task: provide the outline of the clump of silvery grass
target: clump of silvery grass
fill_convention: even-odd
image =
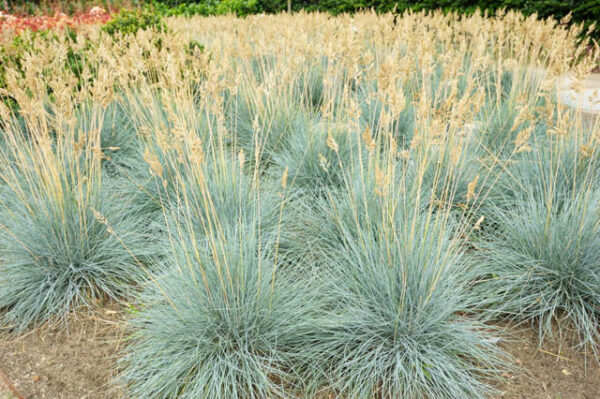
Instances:
[[[429,398],[434,397],[458,397],[485,398],[492,390],[487,383],[499,377],[503,356],[495,344],[497,340],[491,330],[475,317],[465,314],[475,299],[468,288],[469,278],[465,270],[471,267],[464,253],[463,243],[449,234],[459,229],[448,207],[423,206],[414,186],[406,185],[411,177],[398,166],[371,166],[354,176],[352,186],[333,192],[305,214],[308,237],[314,236],[313,244],[318,250],[321,267],[328,270],[332,282],[327,293],[335,305],[331,310],[333,322],[322,339],[311,347],[316,359],[326,366],[327,386],[336,396],[353,398],[394,397]]]
[[[187,180],[179,180],[180,197],[176,204],[165,204],[165,221],[168,233],[165,246],[169,255],[162,258],[157,270],[162,270],[138,298],[138,308],[129,322],[132,333],[123,361],[120,381],[132,396],[152,398],[245,398],[290,397],[306,388],[314,379],[318,366],[310,363],[310,352],[305,351],[315,333],[325,297],[316,294],[319,283],[309,278],[300,279],[296,273],[279,274],[278,269],[285,260],[278,250],[277,235],[262,230],[263,198],[256,180],[231,172],[231,167],[242,171],[243,163],[212,159],[213,165],[207,169],[202,161],[196,170],[194,184]],[[249,180],[252,197],[219,198],[239,190],[244,194]],[[285,200],[281,198],[275,206],[279,210]]]
[[[277,274],[273,249],[260,248],[255,232],[249,230],[242,232],[229,232],[217,241],[174,243],[171,255],[161,268],[168,269],[168,273],[157,278],[156,285],[150,285],[139,298],[140,308],[129,321],[133,332],[123,363],[124,367],[121,378],[131,395],[152,398],[244,398],[289,397],[301,388],[303,369],[308,367],[308,357],[303,351],[313,331],[318,301],[310,291],[315,289],[305,281],[301,282]],[[196,246],[191,256],[186,246]],[[209,247],[218,244],[218,249]]]
[[[483,210],[491,224],[476,244],[479,249],[475,280],[482,281],[475,289],[488,293],[487,310],[490,315],[507,317],[515,321],[531,323],[538,330],[541,346],[547,337],[556,338],[557,332],[561,343],[570,329],[575,346],[598,353],[598,302],[600,298],[597,294],[600,269],[597,261],[599,233],[598,153],[593,134],[582,125],[570,124],[570,135],[553,134],[515,143],[515,153],[504,168]],[[557,123],[551,129],[561,130],[561,124]]]
[[[54,140],[37,131],[34,138],[24,136],[23,132],[8,129],[7,137],[9,144],[0,154],[0,175],[4,184],[0,193],[0,309],[4,310],[0,327],[15,330],[21,330],[47,322],[59,322],[75,308],[93,309],[104,299],[118,300],[131,294],[132,290],[147,278],[147,272],[143,263],[151,254],[151,239],[145,235],[145,221],[137,216],[134,208],[128,207],[127,199],[117,196],[102,178],[100,156],[97,151],[98,136],[90,135],[75,143],[73,131],[65,130]]]
[[[122,188],[134,196],[140,212],[150,217],[161,216],[163,203],[176,202],[178,180],[185,178],[187,172],[183,168],[178,159],[182,146],[192,146],[206,150],[223,138],[217,131],[213,114],[207,111],[207,105],[196,98],[196,92],[185,87],[178,91],[153,91],[149,86],[143,86],[133,90],[125,90],[123,97],[123,104],[120,109],[125,109],[129,116],[129,122],[127,126],[132,128],[137,144],[136,153],[128,156],[124,165],[120,165],[117,169],[122,177],[129,183]]]
[[[496,207],[490,214],[496,224],[493,232],[484,236],[479,244],[478,266],[474,269],[480,282],[475,289],[486,297],[487,312],[496,317],[507,317],[518,322],[529,322],[539,331],[540,345],[548,338],[558,338],[561,342],[568,336],[573,339],[576,347],[592,351],[597,357],[599,340],[600,272],[600,197],[597,190],[584,189],[573,195],[560,194],[560,198],[541,198],[533,195],[527,196],[509,208]]]
[[[247,154],[249,163],[256,163],[263,167],[269,166],[275,153],[285,146],[286,138],[304,129],[308,129],[310,116],[308,109],[285,91],[277,87],[266,90],[257,90],[256,83],[251,81],[245,83],[236,89],[236,93],[228,94],[224,109],[226,117],[227,129],[230,134],[227,140],[231,145],[242,150]]]
[[[496,182],[490,194],[488,204],[500,207],[510,207],[531,200],[544,202],[558,206],[566,200],[574,198],[580,192],[598,187],[597,177],[600,172],[600,162],[592,130],[574,130],[570,135],[563,137],[546,137],[532,138],[521,144],[521,150],[517,147],[515,152],[494,178]]]
[[[132,169],[132,164],[141,158],[139,138],[136,133],[131,116],[129,115],[125,106],[119,102],[111,102],[105,109],[100,129],[100,146],[103,157],[103,167],[111,174],[118,174],[120,171]],[[83,134],[89,134],[84,122],[80,128]]]
[[[323,121],[315,121],[303,129],[298,130],[292,135],[286,138],[284,146],[273,155],[274,167],[269,171],[272,176],[281,177],[286,170],[289,177],[291,189],[295,190],[298,194],[318,195],[328,189],[339,188],[345,186],[345,169],[352,168],[349,164],[355,161],[358,157],[357,151],[361,150],[360,137],[348,131],[348,127],[341,124],[329,126]]]

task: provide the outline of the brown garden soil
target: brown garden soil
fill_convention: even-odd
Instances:
[[[70,317],[66,326],[44,327],[17,337],[0,335],[0,369],[23,397],[30,399],[112,399],[123,397],[111,382],[115,375],[114,364],[123,345],[123,331],[118,322],[124,317],[122,312],[110,308],[92,315],[75,315]],[[0,399],[20,399],[17,395],[12,394],[0,376]]]
[[[123,313],[111,310],[103,314],[91,316],[78,316],[69,321],[68,330],[45,327],[16,338],[3,337],[0,346],[0,367],[17,389],[26,399],[111,399],[123,398],[122,393],[110,383],[115,374],[114,362],[123,346],[123,332],[117,322],[124,317]],[[600,399],[600,368],[593,358],[550,343],[539,349],[537,334],[528,328],[514,328],[504,325],[504,330],[508,332],[508,340],[502,346],[513,358],[520,370],[504,374],[507,382],[497,387],[500,392],[494,398],[525,399]],[[0,399],[16,399],[4,385],[0,381]]]
[[[517,370],[503,375],[506,379],[505,383],[498,387],[500,393],[495,396],[499,398],[518,399],[600,399],[600,366],[596,362],[593,355],[571,350],[567,344],[571,342],[568,338],[564,340],[565,344],[560,345],[550,340],[545,340],[543,347],[539,347],[538,333],[529,326],[513,327],[505,325],[503,330],[508,332],[508,339],[500,346],[512,357]]]

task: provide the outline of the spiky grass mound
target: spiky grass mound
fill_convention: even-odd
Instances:
[[[309,352],[304,351],[314,333],[325,299],[315,294],[318,290],[309,277],[300,279],[297,273],[278,274],[278,269],[285,260],[278,251],[277,233],[266,228],[262,217],[263,203],[274,207],[268,198],[259,197],[256,184],[239,173],[241,167],[224,160],[219,173],[204,173],[212,167],[187,175],[194,178],[182,182],[180,201],[165,208],[168,254],[157,268],[166,271],[157,276],[139,298],[140,309],[130,321],[131,341],[122,363],[123,369],[120,379],[133,397],[162,398],[248,398],[289,397],[314,379],[316,365],[310,365]],[[239,172],[222,173],[234,169]]]
[[[163,267],[171,270],[148,287],[140,298],[141,308],[129,322],[133,332],[127,355],[123,359],[124,370],[120,377],[133,397],[160,398],[249,398],[288,397],[299,390],[303,369],[308,367],[308,357],[303,351],[313,331],[316,318],[315,297],[309,292],[310,284],[276,276],[272,253],[266,247],[259,251],[257,241],[239,231],[221,243],[217,253],[207,245],[187,243],[198,246],[192,259],[185,256],[188,249],[177,245],[177,251]]]
[[[348,126],[328,126],[322,121],[315,121],[285,138],[285,145],[272,156],[275,165],[271,173],[275,176],[281,176],[287,169],[290,187],[300,195],[319,195],[330,188],[339,188],[345,184],[344,168],[351,168],[347,164],[357,157],[356,151],[360,151],[360,137],[348,134]]]
[[[126,108],[126,101],[122,98],[121,101],[115,100],[101,107],[93,104],[85,104],[76,109],[76,140],[84,140],[88,137],[98,135],[99,141],[96,151],[101,154],[103,169],[110,175],[117,175],[123,171],[128,171],[141,160],[140,142],[130,114]],[[58,128],[56,134],[61,134],[61,130],[66,128]]]
[[[599,189],[600,163],[600,154],[596,148],[595,140],[592,128],[581,131],[577,131],[567,137],[551,137],[545,136],[531,139],[525,150],[513,155],[503,166],[502,170],[494,179],[495,183],[483,207],[498,207],[507,209],[529,201],[542,202],[559,207],[565,202],[577,195],[591,189]]]
[[[533,197],[520,202],[509,209],[497,209],[493,214],[497,227],[495,233],[486,237],[480,244],[482,251],[478,269],[480,278],[485,281],[477,288],[488,297],[489,312],[495,315],[507,317],[520,322],[529,322],[538,329],[541,344],[547,336],[556,336],[557,332],[561,334],[567,329],[573,330],[576,338],[575,346],[589,348],[598,356],[600,303],[600,197],[597,191],[586,191],[552,202]]]
[[[167,271],[150,284],[139,298],[140,309],[129,322],[132,330],[131,342],[122,363],[124,368],[120,379],[133,397],[161,398],[248,398],[289,397],[312,380],[308,352],[303,351],[310,341],[324,298],[315,295],[315,286],[306,278],[297,281],[293,273],[279,274],[278,267],[283,260],[268,232],[260,233],[256,202],[238,204],[239,218],[219,220],[213,206],[226,205],[204,193],[195,202],[189,198],[187,211],[177,210],[177,217],[168,219],[170,249],[159,269]],[[248,206],[254,209],[255,223],[250,223],[246,211]],[[206,218],[197,224],[198,219],[188,216],[203,213]],[[210,209],[200,210],[207,205]]]
[[[115,196],[99,189],[98,182],[82,182],[82,175],[75,179],[59,178],[55,185],[49,185],[26,173],[17,173],[3,176],[8,180],[0,193],[1,214],[0,221],[0,308],[4,310],[0,326],[6,328],[20,330],[46,322],[57,322],[75,308],[94,308],[103,298],[119,299],[131,293],[133,289],[147,278],[147,273],[139,262],[150,255],[151,238],[143,233],[146,229],[145,221],[126,208],[124,200],[115,201]]]
[[[450,210],[420,209],[416,199],[396,189],[402,181],[382,183],[363,175],[352,189],[334,194],[311,217],[316,218],[311,225],[319,226],[318,244],[321,248],[324,266],[330,270],[332,281],[330,295],[337,304],[335,322],[328,335],[313,348],[321,363],[328,365],[329,387],[338,396],[356,398],[456,398],[484,398],[491,391],[487,383],[499,375],[501,354],[488,327],[463,313],[473,301],[472,294],[467,288],[468,276],[463,272],[470,266],[465,257],[460,242],[449,237],[452,222]]]
[[[333,335],[334,348],[328,348],[336,354],[332,373],[335,379],[333,386],[342,396],[355,398],[390,397],[396,398],[407,397],[414,398],[447,397],[484,398],[489,394],[488,379],[499,374],[498,351],[484,325],[460,314],[469,298],[464,282],[457,281],[451,269],[468,267],[461,259],[436,258],[442,244],[431,244],[434,239],[425,234],[414,242],[401,237],[393,237],[397,242],[390,248],[372,242],[368,243],[370,249],[342,258],[339,273],[346,274],[343,281],[348,284],[335,293],[347,304],[342,320]]]

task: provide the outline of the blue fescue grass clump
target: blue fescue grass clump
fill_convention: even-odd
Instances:
[[[412,190],[412,197],[419,195],[420,208],[435,206],[443,208],[449,207],[455,213],[461,214],[466,217],[471,217],[473,212],[481,205],[481,199],[485,197],[490,188],[490,175],[482,156],[485,152],[473,136],[477,133],[469,132],[463,137],[446,137],[439,146],[430,146],[426,144],[412,150],[405,164],[404,181]]]
[[[310,352],[305,350],[315,332],[325,298],[317,294],[319,283],[308,278],[299,279],[297,272],[281,274],[277,271],[286,260],[278,250],[277,235],[263,226],[262,202],[278,210],[281,205],[262,197],[269,190],[259,192],[257,182],[251,181],[251,198],[232,194],[237,190],[245,192],[249,178],[230,171],[244,166],[225,160],[218,161],[223,173],[204,173],[212,168],[199,169],[194,180],[179,181],[181,196],[177,203],[165,204],[165,221],[168,233],[165,239],[168,256],[163,257],[156,269],[161,270],[138,298],[139,307],[130,320],[131,340],[122,363],[121,382],[133,397],[164,398],[246,398],[289,397],[311,384],[316,374],[310,364]]]
[[[560,207],[565,202],[582,192],[599,187],[600,164],[599,153],[596,148],[595,139],[590,129],[564,137],[542,138],[532,139],[531,150],[514,153],[494,178],[495,182],[487,202],[484,206],[507,208],[531,201],[544,202]]]
[[[354,398],[395,397],[425,398],[432,397],[458,397],[485,398],[489,392],[488,382],[499,374],[499,350],[495,347],[493,337],[482,323],[461,314],[469,295],[465,281],[457,278],[460,268],[470,267],[459,255],[451,253],[448,243],[440,242],[426,232],[427,222],[418,226],[417,237],[413,240],[400,234],[392,238],[392,243],[378,243],[374,237],[365,242],[348,242],[357,249],[337,260],[337,273],[344,285],[338,284],[336,293],[345,304],[344,318],[334,331],[329,352],[334,352],[332,373],[334,380],[333,389],[345,396]]]
[[[162,398],[245,398],[290,397],[290,393],[300,390],[299,384],[307,381],[301,379],[309,360],[303,352],[313,331],[316,317],[315,298],[310,292],[312,288],[306,281],[300,282],[276,274],[273,249],[260,248],[254,231],[232,232],[229,237],[221,239],[217,252],[207,243],[176,243],[173,250],[177,251],[160,267],[170,270],[146,289],[139,299],[141,309],[133,315],[130,323],[133,333],[123,364],[125,368],[120,379],[133,397]],[[184,245],[192,245],[196,247],[192,258]]]
[[[600,271],[598,259],[600,215],[598,176],[598,153],[592,131],[584,125],[580,128],[573,127],[570,135],[534,135],[525,150],[514,153],[506,164],[482,209],[488,223],[474,241],[476,260],[473,280],[479,282],[475,287],[475,292],[481,292],[486,315],[490,317],[505,317],[520,323],[529,323],[538,331],[541,345],[548,339],[555,339],[561,343],[568,338],[576,347],[598,355],[599,333],[598,315]]]
[[[101,133],[112,131],[113,135],[101,135],[101,139],[108,144],[116,141],[131,128],[135,139],[135,151],[118,151],[118,157],[109,162],[112,169],[127,182],[122,188],[135,198],[135,205],[140,213],[154,217],[162,218],[162,208],[165,203],[175,203],[178,195],[178,180],[188,179],[189,170],[185,169],[178,158],[181,151],[177,146],[189,147],[193,146],[202,151],[207,151],[224,137],[217,134],[214,117],[200,104],[193,90],[186,92],[185,101],[177,101],[171,93],[167,93],[138,90],[133,90],[123,95],[123,104],[117,108],[129,114],[127,130],[112,130],[108,127],[102,129]]]
[[[345,169],[351,169],[353,160],[358,157],[357,151],[361,151],[360,136],[349,133],[346,126],[328,126],[325,122],[315,120],[306,127],[297,131],[285,139],[284,145],[272,156],[274,166],[270,171],[271,175],[280,176],[287,170],[291,188],[299,194],[318,195],[329,189],[339,188],[345,186]]]
[[[500,375],[502,357],[490,328],[466,313],[474,299],[468,289],[469,277],[465,272],[470,266],[460,241],[451,237],[454,222],[448,207],[442,210],[420,206],[418,196],[414,196],[405,184],[408,176],[400,169],[388,170],[383,168],[378,171],[368,171],[354,176],[352,187],[333,192],[306,216],[306,225],[314,228],[306,236],[315,235],[313,245],[319,253],[321,267],[328,270],[332,282],[328,295],[336,306],[331,310],[333,323],[312,349],[319,363],[325,365],[328,389],[336,396],[353,398],[433,398],[484,398],[491,392],[487,383]]]
[[[118,102],[112,102],[106,106],[101,124],[100,137],[100,144],[103,155],[103,167],[110,173],[117,174],[123,169],[127,170],[131,168],[131,163],[141,157],[139,138],[136,133],[131,116],[124,105]],[[86,133],[86,127],[82,125],[82,132]]]
[[[287,138],[303,130],[308,129],[310,125],[308,114],[298,106],[290,106],[283,101],[278,101],[269,98],[247,98],[239,93],[232,101],[231,109],[228,116],[228,129],[235,134],[231,139],[231,144],[245,151],[250,162],[258,163],[262,168],[271,165],[273,156],[284,147]]]
[[[497,207],[491,214],[497,228],[479,244],[481,250],[477,269],[478,277],[483,282],[476,288],[486,295],[489,314],[532,324],[538,330],[541,345],[546,338],[565,338],[567,330],[571,330],[575,346],[591,351],[598,357],[600,301],[600,197],[597,190],[584,189],[572,196],[565,196],[555,201],[532,196],[507,209]]]
[[[245,162],[227,155],[217,160],[211,156],[198,166],[188,154],[177,159],[178,165],[170,164],[174,174],[174,186],[164,185],[157,181],[162,210],[167,229],[174,226],[199,240],[208,239],[213,232],[233,226],[240,229],[255,228],[260,235],[259,239],[266,243],[274,241],[285,227],[281,223],[282,211],[282,191],[277,191],[279,187],[266,180],[262,182],[245,173]],[[170,157],[166,157],[166,164],[177,161]],[[259,190],[261,197],[256,197]]]
[[[11,140],[13,164],[3,163],[1,173],[4,184],[0,193],[0,307],[3,311],[0,328],[19,331],[48,322],[62,322],[68,313],[75,309],[94,309],[102,299],[118,300],[128,295],[147,278],[147,272],[141,262],[150,257],[152,240],[144,234],[146,221],[129,208],[125,198],[120,198],[102,182],[99,159],[91,154],[82,162],[80,155],[64,154],[59,148],[51,156],[49,147],[42,149],[35,143]]]
[[[389,108],[378,99],[378,94],[377,81],[372,82],[363,82],[356,87],[357,99],[361,109],[360,124],[363,131],[369,129],[376,136],[379,131],[383,129],[382,116],[383,112],[389,112]],[[392,119],[390,123],[390,130],[393,135],[400,145],[404,146],[408,144],[412,138],[415,129],[414,122],[414,108],[412,104],[407,104],[404,110],[399,115],[392,115]],[[404,88],[407,94],[413,90],[408,83]],[[410,82],[410,84],[416,84],[416,82]]]

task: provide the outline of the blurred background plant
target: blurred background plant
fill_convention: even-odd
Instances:
[[[446,12],[455,12],[468,15],[479,11],[493,13],[502,10],[517,10],[528,16],[533,14],[542,19],[550,17],[569,23],[583,23],[586,29],[600,21],[600,0],[587,0],[583,1],[569,0],[546,0],[538,1],[504,0],[489,1],[481,0],[372,0],[368,1],[358,0],[333,1],[329,0],[291,0],[291,6],[293,11],[326,11],[334,14],[355,12],[372,9],[381,13],[393,12],[400,14],[406,11],[423,11],[440,9]],[[71,1],[57,0],[37,0],[33,1],[15,0],[4,0],[4,4],[0,3],[0,7],[10,14],[53,14],[60,11],[70,14],[86,11],[93,7],[98,6],[112,13],[124,8],[149,8],[158,14],[166,16],[183,15],[187,16],[198,15],[217,15],[231,13],[241,16],[259,13],[276,13],[286,11],[288,7],[288,0],[102,0],[98,1],[84,0]],[[599,33],[594,33],[596,40]]]

